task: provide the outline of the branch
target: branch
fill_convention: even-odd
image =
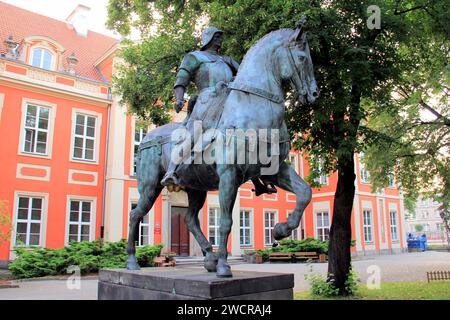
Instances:
[[[450,126],[450,119],[447,118],[441,114],[429,105],[426,103],[421,99],[421,100],[419,103],[421,106],[429,111],[439,119],[443,118],[444,122],[445,125]]]

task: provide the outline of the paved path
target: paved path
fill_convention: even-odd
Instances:
[[[426,271],[441,270],[446,270],[450,271],[450,253],[446,252],[439,252],[429,251],[421,253],[409,253],[358,258],[353,261],[353,266],[355,270],[359,275],[363,283],[366,282],[368,275],[367,271],[369,266],[376,266],[380,268],[381,282],[402,281],[426,281]],[[88,279],[90,280],[81,280],[81,284],[80,289],[68,289],[67,280],[47,280],[27,281],[19,282],[19,288],[0,289],[0,300],[9,299],[35,299],[56,300],[65,299],[70,300],[74,299],[95,300],[97,297],[97,280]],[[232,264],[232,270],[236,270],[262,272],[294,273],[295,281],[294,291],[307,291],[308,285],[304,279],[304,275],[309,272],[307,264],[273,264],[265,263],[263,264]],[[326,274],[327,267],[327,263],[315,263],[310,265],[315,273]],[[186,266],[186,268],[203,268],[199,267]]]

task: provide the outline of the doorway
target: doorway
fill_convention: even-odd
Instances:
[[[176,252],[178,256],[189,256],[189,231],[187,226],[184,220],[185,215],[187,212],[188,208],[184,207],[177,207],[173,206],[171,209],[171,251]]]

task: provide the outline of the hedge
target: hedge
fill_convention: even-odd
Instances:
[[[112,242],[103,243],[101,240],[90,242],[71,242],[68,246],[59,249],[41,248],[15,248],[16,258],[13,262],[9,264],[9,269],[16,278],[30,278],[66,274],[67,270],[69,266],[76,266],[80,268],[81,274],[96,272],[100,269],[105,268],[124,268],[126,265],[127,254],[126,253],[126,241]],[[153,258],[159,255],[163,245],[159,244],[151,246],[137,247],[136,256],[141,267],[149,267],[153,266]]]

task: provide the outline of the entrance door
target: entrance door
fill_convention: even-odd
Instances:
[[[184,221],[185,214],[187,213],[187,208],[183,207],[171,207],[171,251],[175,252],[180,256],[189,256],[189,231]]]

